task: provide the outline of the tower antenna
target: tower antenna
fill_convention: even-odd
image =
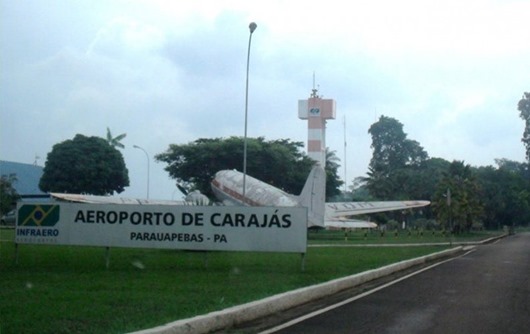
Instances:
[[[319,97],[317,93],[318,93],[318,89],[316,88],[315,79],[315,72],[313,72],[313,85],[312,92],[310,96],[312,98],[317,98]]]

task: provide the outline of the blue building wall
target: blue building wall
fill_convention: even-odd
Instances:
[[[13,186],[17,192],[22,198],[23,200],[27,199],[48,197],[48,193],[42,192],[39,188],[39,181],[43,174],[43,167],[34,165],[0,160],[0,176],[6,176],[15,175],[16,180],[13,184]]]

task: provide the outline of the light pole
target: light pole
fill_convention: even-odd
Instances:
[[[149,199],[149,181],[150,169],[150,165],[149,156],[146,150],[141,147],[137,146],[138,145],[133,145],[133,147],[141,150],[145,153],[147,160],[147,199]]]
[[[451,205],[452,203],[451,194],[451,190],[452,189],[448,188],[446,194],[447,203],[449,216],[449,227],[451,235],[453,233],[452,218],[452,209]]]
[[[248,48],[247,56],[246,79],[245,105],[245,111],[244,134],[244,141],[243,164],[243,198],[246,194],[246,185],[247,163],[247,130],[248,108],[248,97],[249,75],[249,66],[251,43],[252,35],[257,27],[257,25],[254,21],[249,24],[249,31],[250,29]]]

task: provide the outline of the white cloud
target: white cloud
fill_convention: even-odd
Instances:
[[[112,58],[119,58],[141,52],[151,52],[165,44],[165,34],[156,27],[142,23],[126,17],[117,17],[109,22],[99,30],[96,36],[89,46],[87,52],[88,56],[94,53],[107,55]]]

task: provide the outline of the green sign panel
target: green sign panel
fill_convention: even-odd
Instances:
[[[60,216],[60,205],[44,205],[24,205],[20,207],[18,214],[18,226],[52,226],[56,225],[59,220]]]

